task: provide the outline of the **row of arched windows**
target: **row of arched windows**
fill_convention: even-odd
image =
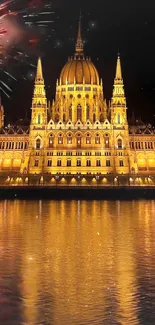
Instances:
[[[104,163],[99,159],[96,160],[95,165],[94,164],[90,159],[87,159],[85,162],[80,159],[77,159],[76,162],[76,167],[85,167],[83,166],[89,167],[93,166],[94,167],[101,167],[103,166],[110,167],[112,166],[111,161],[110,159],[107,159]],[[47,164],[48,167],[53,167],[51,166],[55,167],[55,165],[58,167],[62,167],[64,162],[64,159],[63,161],[60,159],[57,160],[56,164],[53,166],[53,163],[51,159],[48,159]],[[66,164],[67,167],[70,167],[75,166],[72,161],[71,159],[67,159]],[[124,163],[123,159],[120,159],[119,162],[119,167],[124,167]],[[35,162],[35,167],[38,167],[38,163],[37,164],[36,161],[38,162],[39,161],[37,159]]]
[[[85,163],[80,159],[77,159],[76,162],[76,167],[84,167],[84,166],[88,167],[92,167],[92,163],[90,159],[87,159]],[[60,159],[58,159],[56,163],[57,168],[58,167],[62,167],[64,161],[63,161]],[[72,167],[72,161],[71,159],[67,159],[66,164],[67,167]],[[110,167],[111,167],[111,162],[108,158],[103,166]],[[96,161],[96,167],[101,167],[102,165],[101,161],[102,160],[98,159]],[[50,158],[47,162],[47,167],[52,167],[53,165],[52,161]],[[38,167],[39,165],[39,161],[37,158],[34,162],[34,167]],[[121,158],[121,160],[119,160],[119,167],[124,167],[124,162]],[[95,167],[94,165],[93,163],[93,167]]]
[[[98,144],[100,144],[102,140],[99,134],[97,133],[93,139],[93,143]],[[87,133],[85,138],[86,140],[86,144],[91,144],[92,142],[92,137],[90,133]],[[105,136],[104,138],[104,142],[105,148],[109,148],[110,143],[109,140],[109,136]],[[70,132],[67,136],[67,144],[72,144],[73,141],[73,137],[71,133]],[[57,144],[63,144],[64,140],[64,138],[62,134],[61,133],[58,135],[58,139]],[[82,137],[80,133],[76,135],[76,137],[77,145],[81,145],[82,139]],[[50,135],[49,140],[49,147],[53,147],[54,141],[54,136],[52,135]]]
[[[1,149],[6,150],[23,150],[28,148],[28,142],[20,141],[1,141],[0,144],[0,151]]]
[[[150,149],[155,149],[155,142],[149,141],[144,141],[146,142],[142,141],[143,142],[139,141],[133,141],[131,142],[130,143],[130,148],[133,149],[137,149],[141,150],[146,149],[152,150]]]
[[[109,148],[110,144],[109,136],[104,136],[104,146],[105,148]],[[90,133],[87,133],[85,138],[86,142],[85,143],[87,144],[91,144],[92,142],[92,138]],[[76,140],[77,146],[81,146],[82,141],[82,137],[80,133],[78,135],[77,133]],[[49,148],[53,148],[54,142],[54,137],[55,136],[51,135],[49,137]],[[62,134],[60,133],[58,136],[58,140],[57,144],[63,145],[64,138]],[[73,144],[72,143],[73,138],[71,133],[70,132],[67,136],[67,144],[69,145]],[[95,140],[94,143],[96,144],[100,144],[101,142],[101,138],[99,134],[96,134],[94,140]],[[36,149],[40,149],[41,145],[41,141],[39,137],[37,140],[36,138]],[[122,143],[122,139],[118,139],[117,144],[118,149],[122,149],[123,145]]]
[[[78,120],[82,121],[82,108],[80,104],[77,107],[76,120]],[[88,104],[87,103],[86,114],[86,120],[90,119],[90,109]],[[72,105],[70,105],[69,110],[69,118],[71,121],[73,117],[72,110]],[[56,123],[60,120],[60,116],[57,112],[55,115],[55,121]],[[102,122],[104,122],[104,117],[102,113],[101,113],[99,117],[99,121]],[[94,113],[92,118],[93,122],[94,124],[97,118],[95,113]],[[64,112],[63,117],[63,122],[66,122],[67,120],[66,114]]]
[[[89,159],[87,159],[84,163],[81,159],[77,159],[76,162],[76,166],[79,167],[85,166],[90,167],[92,166],[92,161]],[[67,159],[66,161],[66,165],[67,167],[71,167],[73,164],[71,159]],[[101,161],[102,160],[98,159],[96,161],[96,167],[101,167],[102,165]],[[60,159],[58,159],[56,164],[58,168],[62,166],[62,160]],[[52,160],[50,159],[48,159],[47,164],[48,167],[52,167],[53,163],[52,165]],[[110,167],[110,160],[106,160],[106,167]],[[36,164],[35,165],[37,168]]]

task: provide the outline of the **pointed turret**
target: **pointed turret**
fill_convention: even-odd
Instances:
[[[113,130],[113,139],[114,147],[116,151],[115,156],[121,156],[121,160],[120,157],[117,157],[119,158],[115,160],[115,165],[114,169],[116,174],[128,174],[129,172],[129,134],[127,116],[127,111],[126,100],[125,96],[123,80],[122,75],[120,55],[119,54],[117,58],[116,73],[114,81],[113,96],[112,95],[111,105],[109,113],[109,118],[111,118],[111,123]],[[121,154],[120,152],[121,149]]]
[[[36,75],[34,89],[34,93],[32,103],[32,119],[31,124],[33,121],[33,124],[45,125],[47,122],[47,108],[48,110],[47,104],[47,100],[45,91],[45,87],[44,82],[42,68],[41,58],[39,58],[38,61]],[[34,117],[35,115],[35,119]]]
[[[122,72],[121,67],[120,54],[118,54],[117,63],[116,69],[116,73],[115,80],[122,80],[123,82],[122,77]]]
[[[75,51],[75,55],[83,55],[84,53],[84,46],[81,33],[81,13],[80,16],[78,28],[78,33],[76,45]]]
[[[112,101],[112,105],[122,105],[126,106],[126,101],[124,89],[122,74],[121,65],[120,55],[118,54],[116,69],[116,73],[114,81],[114,85]]]
[[[45,98],[46,96],[45,91],[44,80],[43,76],[42,67],[41,58],[38,59],[37,68],[35,81],[34,90],[34,98],[33,98],[35,105],[38,101],[39,100],[40,102],[40,98]]]
[[[40,83],[44,83],[43,75],[42,68],[41,58],[39,56],[37,66],[37,70],[36,74],[35,83],[40,84]]]
[[[111,112],[112,124],[116,126],[117,124],[120,128],[120,124],[123,128],[127,123],[127,118],[126,109],[127,111],[126,102],[126,98],[125,96],[124,87],[122,75],[121,64],[120,55],[118,55],[117,62],[115,80],[114,78],[114,83],[113,94],[111,102]]]

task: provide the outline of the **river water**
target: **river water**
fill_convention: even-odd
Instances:
[[[93,325],[144,325],[155,324],[155,201],[25,201],[6,201],[0,201],[0,325]]]

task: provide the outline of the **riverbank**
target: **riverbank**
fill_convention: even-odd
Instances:
[[[37,186],[6,186],[4,187],[0,187],[0,199],[42,199],[65,199],[69,200],[74,199],[85,199],[89,200],[98,199],[116,199],[120,200],[122,199],[126,200],[137,199],[155,199],[155,186],[146,187],[142,186],[134,186],[126,187],[128,186],[120,187],[116,186],[100,187],[69,187],[63,186],[65,187]]]

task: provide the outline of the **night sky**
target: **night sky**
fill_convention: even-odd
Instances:
[[[91,57],[98,70],[100,75],[103,79],[104,95],[108,101],[111,97],[118,50],[121,56],[123,75],[127,100],[128,112],[129,118],[134,111],[137,118],[154,123],[155,107],[155,1],[123,0],[118,1],[110,0],[85,0],[81,1],[69,0],[56,0],[52,7],[55,11],[55,15],[53,27],[54,29],[53,36],[49,42],[41,49],[44,75],[48,99],[52,100],[54,96],[56,80],[59,76],[62,68],[69,56],[73,55],[75,42],[77,33],[77,25],[81,6],[82,11],[82,23],[83,37],[85,41],[85,54]],[[13,92],[10,100],[3,98],[5,109],[7,122],[11,121],[15,122],[19,118],[24,117],[27,111],[30,117],[30,111],[33,87],[33,80],[14,83]]]

